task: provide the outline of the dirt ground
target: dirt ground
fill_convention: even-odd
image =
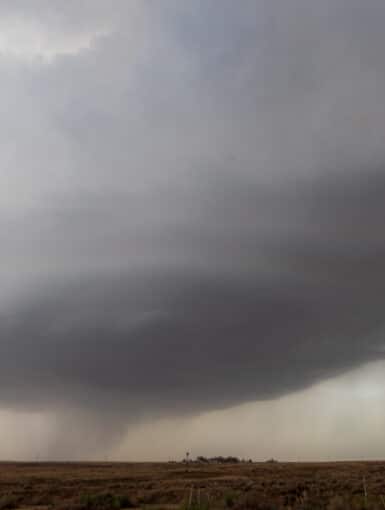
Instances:
[[[225,465],[214,464],[152,463],[0,463],[0,509],[15,508],[40,508],[95,509],[106,510],[110,508],[184,509],[231,508],[255,509],[292,508],[306,509],[327,508],[331,510],[341,510],[345,508],[385,508],[385,462],[356,462],[350,463],[248,463]]]

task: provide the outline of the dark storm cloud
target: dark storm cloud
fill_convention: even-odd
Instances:
[[[88,208],[87,229],[82,225],[82,214],[72,205],[71,214],[57,219],[58,241],[65,245],[71,241],[71,248],[79,253],[77,230],[91,232],[99,228],[100,237],[93,248],[104,257],[124,242],[128,254],[131,240],[137,250],[156,249],[167,260],[169,254],[177,254],[174,268],[156,269],[154,262],[134,275],[126,273],[98,276],[54,286],[11,310],[2,323],[1,384],[3,401],[25,405],[32,401],[42,406],[60,401],[63,405],[80,404],[95,410],[102,406],[131,419],[161,413],[180,413],[225,406],[248,400],[266,398],[289,392],[367,361],[381,357],[381,332],[385,291],[384,262],[385,240],[380,236],[385,174],[368,171],[364,177],[350,175],[350,182],[325,179],[262,197],[259,191],[235,182],[226,189],[210,190],[211,204],[202,207],[200,221],[186,222],[174,229],[159,225],[162,236],[154,238],[150,230],[138,239],[133,232],[107,232],[99,217],[100,208]],[[132,206],[112,207],[112,212],[123,218],[136,213]],[[259,261],[264,255],[271,261],[269,270]],[[231,208],[227,210],[229,193],[234,191]],[[272,223],[267,231],[263,227],[268,219]]]
[[[103,1],[83,5],[91,17],[83,16],[68,36],[68,20],[78,12],[75,4],[66,7],[64,29],[68,52],[44,64],[3,56],[0,64],[7,72],[4,86],[15,90],[14,113],[27,118],[25,127],[17,134],[19,151],[12,151],[12,137],[7,136],[9,190],[4,200],[0,234],[3,283],[0,355],[0,399],[5,405],[35,408],[58,407],[97,411],[120,423],[156,415],[194,412],[285,394],[383,355],[382,334],[385,299],[385,240],[382,223],[385,211],[385,152],[383,147],[385,75],[382,60],[384,7],[378,2],[323,2],[250,2],[227,2],[169,3],[161,10],[156,3],[134,4],[143,23],[138,34],[125,2],[110,14]],[[74,51],[71,37],[83,32],[97,33],[101,26],[108,30],[85,51]],[[50,3],[55,20],[60,19],[54,3]],[[26,8],[25,19],[34,15]]]

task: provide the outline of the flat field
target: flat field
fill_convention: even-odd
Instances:
[[[138,508],[151,510],[170,509],[198,510],[217,509],[290,509],[313,510],[326,508],[330,510],[357,509],[385,509],[385,462],[297,463],[244,463],[224,465],[220,464],[146,463],[15,463],[5,462],[0,464],[0,510],[13,508],[46,509],[51,508],[85,510],[101,510],[127,508]]]

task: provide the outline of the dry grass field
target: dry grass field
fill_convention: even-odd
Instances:
[[[46,510],[50,508],[86,510],[101,510],[127,508],[138,508],[151,510],[170,509],[198,510],[217,509],[299,509],[306,510],[326,508],[330,510],[357,509],[385,509],[385,462],[356,462],[354,463],[245,463],[226,465],[212,464],[208,465],[175,463],[0,463],[0,509],[23,508]]]

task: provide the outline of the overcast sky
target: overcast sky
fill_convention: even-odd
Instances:
[[[385,305],[385,60],[385,4],[380,0],[195,0],[113,0],[0,0],[0,277],[0,456],[8,458],[72,458],[161,459],[180,458],[187,449],[194,455],[231,454],[262,459],[272,456],[294,460],[385,457],[385,445],[379,436],[385,425],[384,309]]]

